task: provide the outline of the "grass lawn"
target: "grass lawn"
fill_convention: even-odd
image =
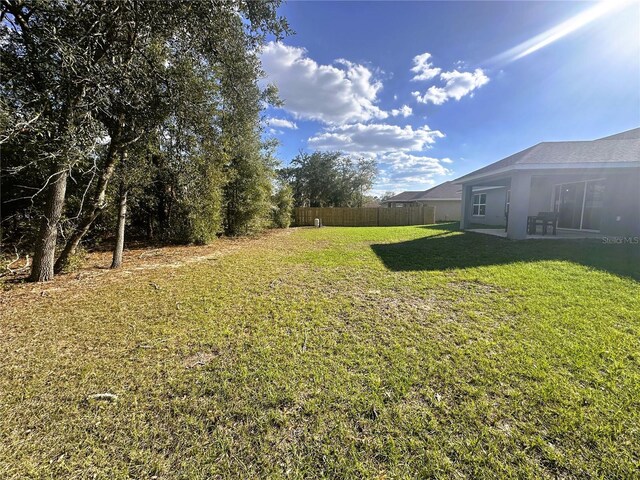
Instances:
[[[91,267],[45,285],[6,285],[0,296],[0,479],[47,478],[159,478],[631,478],[640,471],[640,246],[569,240],[517,242],[453,230],[454,225],[412,227],[298,229],[240,242],[222,241],[212,247],[185,247],[182,261],[163,261],[163,252],[127,252],[125,271],[112,272]],[[116,401],[92,399],[98,393],[115,393]]]

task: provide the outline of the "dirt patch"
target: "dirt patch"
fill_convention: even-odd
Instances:
[[[498,286],[485,283],[477,281],[467,281],[463,280],[461,281],[448,282],[448,286],[455,289],[464,290],[469,292],[486,293],[501,293],[509,290]]]
[[[2,278],[0,285],[0,308],[19,307],[39,297],[43,297],[61,292],[80,291],[107,283],[116,283],[127,281],[140,272],[158,269],[175,269],[189,264],[207,261],[213,261],[248,247],[265,247],[273,244],[280,237],[290,235],[293,229],[285,230],[270,230],[258,236],[238,238],[220,238],[211,244],[199,246],[194,245],[154,247],[136,247],[125,249],[123,257],[123,268],[116,270],[109,269],[112,253],[108,251],[96,251],[88,252],[83,266],[71,273],[58,275],[51,282],[37,283],[27,283],[28,272]]]
[[[197,353],[188,357],[183,360],[183,364],[185,368],[190,369],[199,367],[204,366],[210,363],[218,356],[218,352],[197,352]]]

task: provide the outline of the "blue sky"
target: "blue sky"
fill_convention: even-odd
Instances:
[[[267,81],[278,85],[284,107],[266,111],[270,134],[280,140],[279,157],[286,163],[301,150],[340,150],[377,160],[380,173],[372,192],[420,190],[462,175],[539,142],[559,140],[588,140],[640,126],[640,2],[631,1],[612,8],[611,1],[601,3],[587,2],[288,2],[280,9],[296,33],[280,43],[269,43],[261,55]]]

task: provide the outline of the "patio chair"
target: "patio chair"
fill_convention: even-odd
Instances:
[[[552,227],[552,235],[557,235],[557,230],[558,212],[538,212],[538,214],[534,216],[527,216],[527,233],[530,235],[534,235],[537,233],[537,229],[538,225],[542,225],[542,234],[546,236],[548,227]]]

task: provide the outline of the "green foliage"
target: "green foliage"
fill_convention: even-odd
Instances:
[[[199,244],[207,244],[214,240],[222,230],[222,187],[224,178],[222,172],[204,159],[195,164],[196,171],[189,185],[183,185],[182,193],[178,198],[178,211],[183,210],[185,214],[184,221],[184,235],[180,238],[175,238],[170,240]],[[174,223],[180,222],[177,217]]]
[[[232,236],[250,234],[258,232],[270,226],[272,206],[271,202],[272,186],[275,173],[275,161],[272,155],[272,145],[262,143],[257,130],[253,130],[239,137],[245,139],[241,143],[235,138],[226,144],[233,153],[230,161],[227,166],[227,172],[230,178],[224,189],[226,206],[225,211],[225,233]]]
[[[283,180],[291,184],[296,206],[327,207],[359,207],[363,205],[366,191],[371,188],[376,174],[376,166],[375,161],[361,158],[355,159],[339,152],[316,152],[310,154],[302,152],[292,160],[290,166],[281,170],[280,175]]]
[[[63,273],[72,273],[77,271],[86,263],[87,255],[87,251],[83,248],[79,248],[70,256],[69,261],[64,268]]]
[[[387,191],[382,195],[380,196],[378,200],[379,202],[383,202],[396,195],[396,193],[391,191]]]
[[[282,184],[275,194],[273,200],[273,225],[277,228],[288,228],[291,224],[294,203],[293,192],[289,184]]]
[[[229,235],[245,235],[261,231],[269,226],[271,206],[271,195],[273,171],[260,155],[248,155],[235,158],[232,164],[232,179],[225,187],[226,214],[225,223],[225,232]]]
[[[70,245],[84,236],[91,242],[113,233],[113,210],[121,186],[129,192],[130,231],[139,237],[160,241],[207,243],[223,231],[233,235],[255,232],[269,225],[274,162],[261,140],[260,112],[268,102],[277,102],[273,88],[257,85],[262,73],[257,53],[270,34],[278,38],[290,32],[286,20],[276,14],[280,2],[157,1],[121,2],[85,1],[28,2],[6,0],[0,6],[3,21],[0,27],[0,120],[3,154],[1,200],[3,206],[2,233],[10,243],[34,244],[36,220],[42,215],[50,174],[64,170],[69,176],[62,221],[57,225]]]

